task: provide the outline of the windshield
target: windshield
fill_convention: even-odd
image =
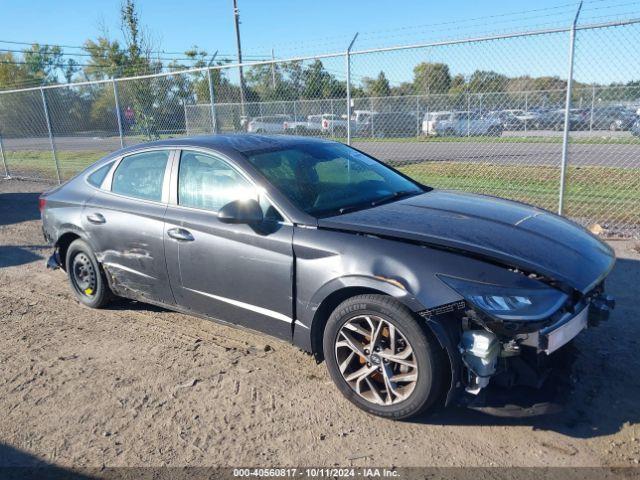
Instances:
[[[318,217],[340,214],[354,209],[365,208],[406,196],[422,193],[423,188],[375,160],[345,145],[329,143],[311,143],[290,146],[282,149],[247,154],[248,161],[256,168],[293,203],[308,214]]]

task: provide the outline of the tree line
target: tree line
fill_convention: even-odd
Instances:
[[[156,139],[164,130],[179,130],[185,126],[184,105],[210,103],[209,82],[212,83],[216,103],[239,103],[241,98],[238,68],[224,68],[228,59],[210,63],[208,52],[195,46],[184,53],[186,63],[178,60],[164,61],[157,55],[149,36],[141,24],[135,0],[124,0],[120,12],[122,40],[112,39],[106,31],[84,43],[83,50],[87,60],[83,63],[65,57],[61,48],[56,46],[33,44],[19,56],[11,52],[0,53],[0,89],[22,86],[47,85],[83,80],[89,81],[138,76],[168,70],[176,73],[171,75],[118,82],[121,122],[126,130]],[[524,76],[511,77],[494,71],[478,70],[467,76],[452,73],[446,63],[421,62],[413,68],[413,79],[392,86],[383,70],[375,76],[352,79],[352,96],[356,99],[364,97],[403,97],[421,94],[436,103],[438,96],[447,95],[448,105],[464,107],[464,99],[470,94],[487,94],[486,108],[491,106],[491,95],[495,95],[494,104],[505,103],[505,98],[520,98],[522,91],[545,92],[547,102],[557,103],[562,100],[567,81],[553,76],[532,77]],[[256,65],[244,68],[245,89],[244,96],[247,103],[345,98],[347,87],[343,72],[335,73],[327,69],[320,59]],[[85,131],[113,131],[117,126],[114,85],[106,83],[46,90],[54,133],[63,135],[81,127]],[[0,129],[6,135],[22,133],[25,124],[33,124],[33,117],[42,120],[42,104],[39,94],[0,94]],[[640,81],[626,83],[627,88],[608,88],[604,94],[607,100],[637,100],[640,89]],[[217,68],[184,74],[178,72],[188,68],[203,68],[211,64]],[[233,123],[239,125],[241,111],[235,108]],[[576,81],[576,92],[588,85]],[[245,113],[256,114],[250,107]]]

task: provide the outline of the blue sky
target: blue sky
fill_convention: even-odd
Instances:
[[[476,0],[423,1],[413,0],[392,1],[334,0],[238,0],[241,15],[243,50],[248,59],[269,57],[273,47],[278,58],[344,50],[354,32],[361,32],[356,49],[472,36],[489,33],[552,27],[569,24],[578,2],[565,0],[512,1]],[[355,75],[370,75],[384,68],[394,84],[406,78],[411,69],[410,63],[425,60],[440,60],[451,64],[453,72],[468,74],[477,68],[498,70],[508,74],[564,74],[566,61],[566,34],[525,41],[510,41],[473,48],[453,47],[391,55],[362,57],[354,66]],[[88,1],[70,0],[55,2],[48,0],[1,0],[0,5],[2,16],[1,40],[80,45],[85,39],[96,37],[105,26],[114,38],[119,38],[119,0]],[[195,44],[211,52],[217,50],[226,55],[234,55],[235,41],[232,18],[232,0],[138,0],[140,15],[157,48],[169,52],[181,52]],[[621,38],[614,40],[599,33],[585,38],[577,48],[584,53],[583,64],[578,60],[575,71],[586,81],[623,81],[640,76],[634,44],[640,40],[636,30],[620,34]],[[599,21],[640,15],[640,2],[628,0],[586,0],[581,22]],[[344,63],[328,61],[331,69],[341,70]],[[0,48],[17,48],[9,45],[0,43]],[[68,54],[79,50],[65,49]]]

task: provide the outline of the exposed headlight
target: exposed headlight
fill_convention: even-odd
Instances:
[[[568,297],[566,294],[541,283],[530,287],[510,287],[486,283],[477,282],[443,275],[439,275],[440,279],[464,297],[466,301],[489,316],[503,320],[528,321],[542,320],[554,314],[566,301]]]

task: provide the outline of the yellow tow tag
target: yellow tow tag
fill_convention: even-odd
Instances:
[[[84,291],[85,294],[88,295],[92,295],[93,291],[93,289],[91,288],[86,288]]]

